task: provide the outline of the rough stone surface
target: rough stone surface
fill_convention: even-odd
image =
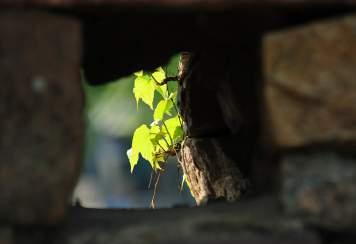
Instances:
[[[265,90],[266,106],[273,137],[277,144],[283,146],[299,146],[314,143],[335,141],[340,142],[355,141],[356,137],[356,68],[356,15],[325,21],[290,30],[272,33],[265,38],[264,47],[264,62],[266,86]]]
[[[235,204],[218,203],[199,208],[186,208],[126,210],[93,209],[73,208],[66,222],[54,231],[39,228],[25,229],[15,229],[14,233],[22,238],[16,239],[16,244],[84,244],[88,243],[95,244],[120,243],[230,243],[252,244],[263,243],[270,244],[274,243],[293,244],[301,243],[310,244],[320,244],[318,236],[314,233],[305,229],[299,220],[282,216],[277,207],[277,201],[270,198],[266,197]]]
[[[219,140],[210,138],[202,139],[188,138],[183,144],[180,159],[181,165],[189,183],[191,192],[198,205],[204,204],[209,200],[221,198],[224,198],[229,201],[235,201],[239,199],[244,191],[247,189],[247,180],[243,178],[243,177],[233,160],[226,155]]]
[[[256,34],[243,36],[232,45],[227,43],[229,52],[225,52],[222,47],[212,46],[204,46],[192,55],[185,77],[180,83],[180,97],[179,101],[181,113],[186,125],[186,133],[189,138],[183,151],[187,163],[185,169],[189,179],[193,184],[193,195],[199,204],[209,199],[213,199],[221,197],[230,200],[237,200],[245,190],[244,177],[252,176],[255,172],[252,165],[259,135],[259,121],[260,73],[254,69],[260,67],[259,55],[261,36]]]
[[[314,152],[312,153],[295,153],[290,155],[286,155],[282,161],[282,197],[287,213],[304,218],[307,222],[336,231],[345,230],[355,230],[356,218],[356,158],[348,157],[329,152]]]
[[[25,11],[13,12],[0,12],[0,119],[0,223],[28,224],[53,223],[59,221],[64,215],[68,199],[79,172],[81,163],[81,154],[84,125],[82,119],[83,97],[80,80],[80,26],[75,20],[39,12]]]

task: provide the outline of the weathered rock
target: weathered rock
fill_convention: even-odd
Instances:
[[[356,68],[356,15],[312,24],[308,26],[270,34],[265,38],[264,47],[264,54],[266,89],[265,87],[266,105],[273,137],[276,143],[281,146],[299,146],[312,143],[327,142],[333,141],[339,142],[356,141],[356,135]]]
[[[348,229],[355,230],[356,218],[356,159],[343,156],[330,152],[316,152],[304,154],[295,154],[287,155],[282,161],[282,198],[287,213],[300,216],[310,223],[333,230],[346,230]]]
[[[81,154],[84,125],[82,117],[83,99],[80,80],[80,26],[75,20],[39,12],[25,11],[12,12],[0,12],[0,78],[1,82],[0,99],[0,223],[10,222],[15,224],[42,223],[53,223],[59,221],[64,215],[68,199],[79,172],[81,163]]]
[[[183,144],[180,157],[180,161],[181,165],[189,183],[190,190],[198,205],[204,204],[209,200],[221,198],[224,198],[228,201],[236,201],[241,197],[242,193],[246,191],[248,182],[243,177],[235,162],[227,156],[223,149],[223,144],[218,139],[208,138],[201,139],[191,138],[187,138]]]
[[[245,177],[254,173],[251,165],[256,147],[259,134],[259,102],[258,104],[260,74],[250,67],[260,67],[259,57],[260,43],[260,35],[245,36],[235,43],[238,47],[231,47],[226,54],[221,47],[202,47],[200,51],[192,54],[185,77],[180,83],[180,110],[186,126],[186,133],[189,138],[183,149],[183,168],[191,185],[192,194],[199,205],[209,199],[225,198],[231,201],[237,200],[246,189]]]

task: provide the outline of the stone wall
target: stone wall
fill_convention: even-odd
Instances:
[[[80,70],[81,43],[80,24],[70,18],[52,15],[38,11],[9,11],[0,13],[0,78],[1,82],[0,97],[0,128],[1,132],[0,149],[0,217],[1,221],[8,223],[24,224],[35,223],[56,223],[66,212],[67,202],[75,183],[81,167],[81,154],[83,139],[83,129],[84,125],[82,116],[83,100],[79,70]]]
[[[0,244],[44,243],[165,243],[169,242],[206,243],[354,243],[356,211],[356,157],[355,149],[356,119],[355,101],[356,79],[356,18],[353,14],[343,15],[356,9],[356,4],[352,1],[322,3],[305,1],[290,4],[286,1],[266,1],[262,4],[224,1],[207,1],[211,6],[221,7],[196,10],[196,1],[184,1],[178,5],[169,5],[163,1],[149,1],[150,11],[134,12],[124,1],[99,2],[63,1],[20,1],[12,2],[4,0],[0,2],[0,117]],[[181,84],[181,111],[187,122],[194,165],[191,164],[198,183],[197,202],[208,202],[208,207],[153,210],[99,210],[68,206],[68,201],[80,170],[84,125],[82,120],[83,98],[80,81],[80,67],[85,67],[91,84],[100,84],[140,68],[152,68],[161,64],[172,54],[179,51],[194,52],[194,61],[185,80]],[[156,34],[156,40],[143,41],[142,36]],[[221,203],[221,198],[240,201],[234,204]],[[158,30],[150,28],[161,24],[165,27]],[[115,6],[109,11],[107,5]]]
[[[281,151],[281,188],[282,200],[287,213],[304,217],[308,223],[337,231],[348,229],[353,229],[355,218],[355,202],[356,164],[355,151],[356,111],[354,105],[356,101],[355,91],[356,79],[356,16],[352,15],[331,20],[324,21],[268,35],[265,40],[265,75],[266,87],[265,91],[266,111],[268,118],[266,131],[270,130],[271,142]]]

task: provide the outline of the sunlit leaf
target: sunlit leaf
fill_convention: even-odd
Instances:
[[[142,75],[144,76],[139,76],[135,79],[134,84],[133,92],[137,103],[137,106],[140,99],[145,103],[153,110],[153,106],[154,94],[156,86],[155,85],[151,80],[151,78],[147,75]]]
[[[158,125],[153,125],[150,129],[150,139],[155,148],[154,153],[153,161],[152,164],[152,168],[155,170],[160,169],[158,170],[162,170],[161,166],[160,168],[160,163],[166,162],[167,158],[165,152],[168,148],[168,147],[165,143],[163,137],[164,139],[165,134],[162,130],[162,128]]]
[[[138,76],[143,76],[143,70],[141,70],[139,71],[134,73],[135,76],[140,77]]]
[[[135,72],[136,79],[135,79],[133,92],[136,100],[137,106],[140,100],[149,106],[153,111],[153,121],[150,126],[142,125],[136,129],[133,136],[131,149],[126,152],[129,159],[131,167],[131,173],[137,164],[140,156],[149,162],[153,170],[163,170],[162,163],[166,162],[168,157],[176,154],[172,152],[180,142],[182,142],[184,135],[182,126],[183,122],[181,119],[177,106],[177,97],[178,83],[174,81],[177,71],[179,56],[175,56],[170,62],[165,69],[170,71],[170,80],[167,85],[163,83],[167,77],[165,70],[161,67],[157,68],[152,74],[141,71]],[[155,95],[156,91],[162,97],[159,101]],[[185,181],[188,184],[185,174],[182,181],[182,188]],[[157,104],[153,110],[153,103]]]
[[[150,133],[151,137],[154,136],[155,136],[161,133],[161,129],[158,123],[159,122],[154,121],[156,122],[151,123]]]
[[[133,136],[132,143],[132,148],[127,152],[129,159],[131,168],[131,172],[132,172],[138,161],[138,156],[140,153],[142,157],[148,161],[152,166],[153,162],[154,147],[150,139],[150,130],[146,125],[142,125],[136,129]]]
[[[168,144],[167,146],[167,142],[168,142],[166,138],[167,134],[160,126],[156,125],[154,126],[152,126],[150,130],[150,139],[152,143],[152,144],[156,146],[156,148],[161,149],[165,151],[168,150],[168,149],[170,145]]]
[[[161,83],[166,77],[166,75],[162,67],[159,67],[159,69],[158,67],[154,73],[152,73],[152,75],[158,83]]]
[[[183,130],[181,126],[181,123],[180,118],[178,115],[174,117],[170,119],[169,119],[164,122],[167,128],[169,134],[172,138],[174,142],[181,140],[183,136]]]
[[[177,116],[178,111],[177,102],[177,92],[171,92],[171,93],[168,99],[171,100],[173,108],[174,107],[176,108],[172,111],[176,111],[175,112]]]
[[[156,150],[153,158],[153,164],[152,168],[155,170],[160,169],[158,170],[163,170],[160,165],[162,163],[166,162],[167,159],[165,153],[162,149],[158,148],[157,152]]]
[[[137,164],[139,156],[138,152],[134,150],[131,147],[128,151],[127,149],[127,155],[130,163],[131,173],[132,173],[134,168]]]
[[[168,95],[168,91],[166,83],[165,85],[157,85],[155,82],[154,85],[155,83],[155,88],[158,93],[162,96],[162,98],[166,99]]]
[[[155,121],[158,120],[163,120],[165,114],[170,114],[170,110],[172,109],[173,105],[172,101],[170,99],[168,100],[161,100],[158,104],[154,112],[154,116],[153,116]]]
[[[161,85],[160,85],[166,77],[166,75],[162,67],[160,67],[156,69],[156,70],[152,75],[152,81],[155,85],[156,90],[163,98],[167,98],[168,96],[167,84]]]
[[[169,97],[167,98],[169,99],[173,99],[171,100],[175,101],[177,97],[177,92],[171,92]]]

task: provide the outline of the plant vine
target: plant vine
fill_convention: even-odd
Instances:
[[[155,208],[155,199],[157,187],[161,173],[164,171],[165,164],[170,156],[178,156],[180,150],[185,139],[184,126],[184,122],[179,112],[177,105],[177,100],[178,86],[177,84],[178,76],[168,76],[161,66],[151,73],[141,71],[134,73],[135,77],[133,92],[138,108],[140,100],[153,111],[153,120],[151,124],[142,124],[135,130],[132,139],[132,147],[126,152],[130,163],[131,173],[132,173],[138,162],[140,154],[151,166],[153,171],[151,177],[149,186],[151,184],[152,176],[156,175],[155,180],[153,198],[152,196],[151,207]],[[183,173],[182,187],[186,178]],[[170,82],[174,82],[174,85],[169,85]]]

